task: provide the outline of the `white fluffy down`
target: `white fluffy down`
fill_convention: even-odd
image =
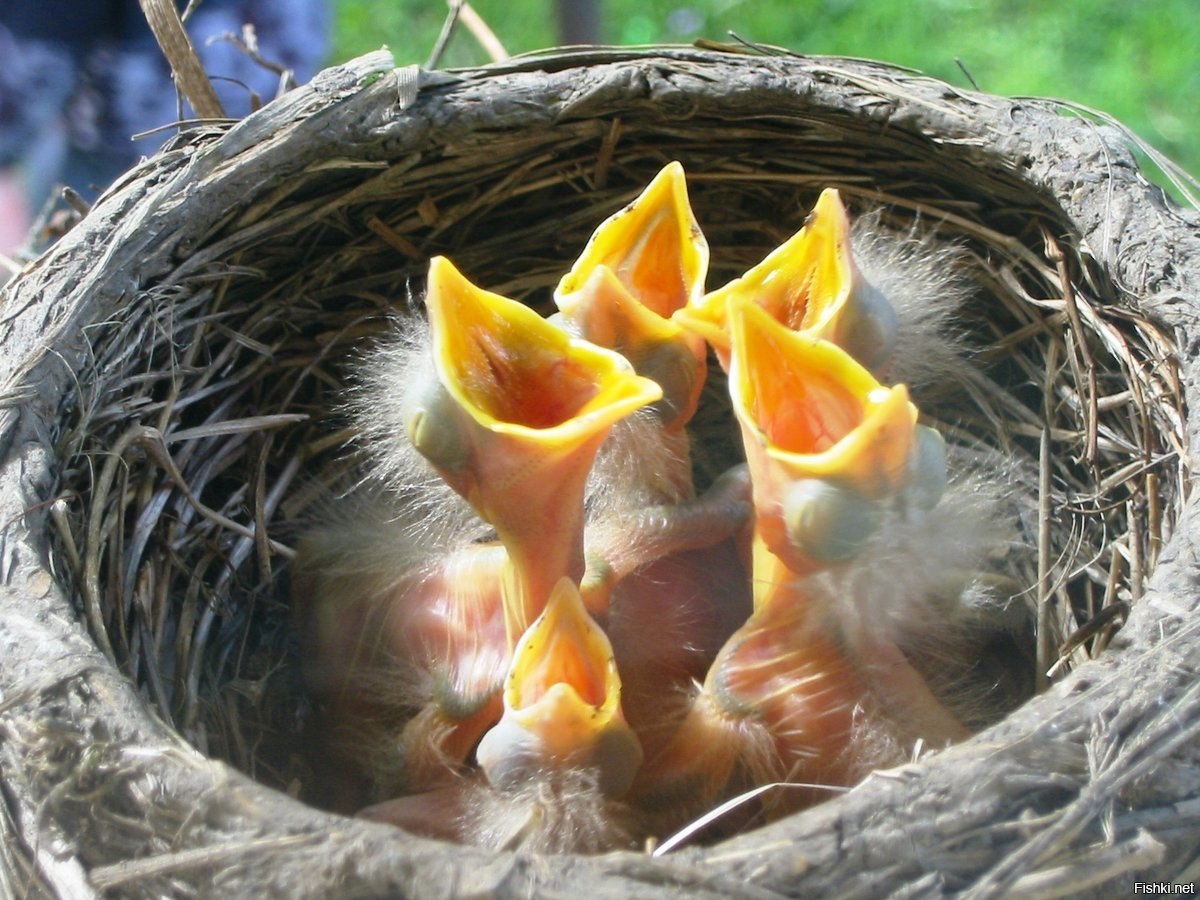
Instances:
[[[881,213],[876,211],[856,217],[851,228],[851,244],[855,260],[861,273],[893,306],[898,322],[896,345],[885,379],[890,383],[904,383],[917,389],[954,377],[968,362],[965,344],[955,322],[955,315],[976,290],[966,273],[966,250],[938,239],[935,234],[914,227],[906,232],[884,227]]]

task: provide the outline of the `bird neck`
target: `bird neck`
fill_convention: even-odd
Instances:
[[[544,518],[534,513],[517,528],[500,532],[500,539],[507,552],[507,558],[501,568],[501,593],[509,649],[513,648],[532,622],[544,609],[552,590],[561,578],[568,577],[578,586],[583,579],[585,568],[583,533],[583,506],[581,501],[576,505],[564,504]]]
[[[769,608],[787,607],[805,603],[807,598],[798,587],[799,576],[810,573],[795,571],[768,547],[768,541],[764,539],[760,522],[752,539],[751,560],[753,609],[757,614]]]

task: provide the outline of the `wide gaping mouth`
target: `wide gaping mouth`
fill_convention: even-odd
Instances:
[[[662,395],[655,383],[635,375],[628,361],[615,353],[574,338],[520,303],[480,289],[463,277],[448,260],[439,257],[431,261],[427,305],[433,330],[435,363],[441,381],[472,419],[489,430],[505,433],[551,432],[548,437],[600,430]]]
[[[555,297],[561,309],[571,295],[581,290],[599,266],[608,267],[636,300],[658,316],[667,318],[676,310],[698,300],[703,288],[709,261],[708,246],[691,210],[682,166],[676,161],[663,168],[637,199],[602,223],[593,234],[580,257],[556,289]]]
[[[499,721],[480,739],[475,758],[493,787],[513,787],[551,771],[578,767],[591,770],[601,791],[609,797],[626,793],[643,759],[640,741],[625,721],[620,708],[621,684],[609,639],[584,606],[578,587],[567,577],[557,583],[544,610],[525,631],[515,647],[503,694],[503,713]]]
[[[874,494],[903,483],[917,414],[903,386],[885,387],[841,349],[828,342],[789,329],[756,304],[742,300],[731,311],[733,341],[731,389],[734,408],[744,430],[754,437],[746,449],[752,464],[756,449],[791,470],[791,477],[838,478]]]
[[[815,337],[833,338],[838,319],[846,307],[855,283],[855,270],[850,253],[849,222],[837,191],[829,188],[823,192],[804,226],[754,267],[675,314],[676,319],[711,343],[723,359],[729,351],[731,339],[730,321],[734,308],[742,302],[752,302],[766,310],[776,320],[793,331],[803,331]]]
[[[589,614],[575,585],[565,578],[556,587],[540,616],[533,622],[517,644],[505,690],[505,707],[518,712],[530,711],[547,699],[553,706],[570,705],[587,710],[586,717],[603,724],[616,713],[620,695],[620,681],[615,666],[611,644],[603,631]]]

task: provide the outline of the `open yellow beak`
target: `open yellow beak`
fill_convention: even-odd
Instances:
[[[659,383],[664,397],[650,407],[665,427],[674,430],[680,429],[690,420],[698,405],[706,374],[706,349],[703,339],[684,330],[678,323],[655,312],[636,298],[609,267],[599,264],[579,290],[556,298],[564,320],[585,339],[620,353],[630,361],[637,373]]]
[[[585,339],[626,355],[638,373],[658,381],[665,391],[659,415],[667,427],[682,427],[695,411],[705,372],[706,352],[702,338],[685,331],[670,318],[674,311],[700,300],[709,261],[709,249],[689,204],[682,165],[674,161],[663,168],[639,197],[599,226],[571,270],[560,280],[554,298],[566,321]]]
[[[580,290],[598,266],[608,267],[640,303],[662,318],[668,317],[676,310],[699,299],[707,272],[710,251],[689,205],[684,173],[680,162],[671,162],[660,171],[638,198],[603,222],[593,234],[580,257],[558,286],[555,298],[565,297]]]
[[[806,534],[820,544],[822,530],[833,529],[835,541],[847,518],[859,515],[857,503],[869,504],[903,488],[910,479],[909,456],[915,442],[917,412],[904,386],[885,387],[838,346],[790,329],[752,301],[738,300],[730,311],[732,331],[730,386],[734,411],[741,427],[752,482],[757,534],[796,573],[808,572],[831,555],[818,548],[799,549]],[[810,522],[814,494],[826,505],[821,522]]]
[[[642,751],[636,736],[625,722],[620,707],[621,684],[609,639],[588,613],[576,585],[564,577],[555,587],[545,608],[517,643],[503,693],[504,712],[500,722],[483,737],[477,750],[477,760],[490,782],[498,788],[520,784],[536,773],[563,767],[595,769],[601,791],[612,797],[626,792],[641,761]]]
[[[851,253],[849,219],[836,189],[824,189],[804,226],[752,269],[674,315],[685,327],[706,339],[714,348],[723,366],[728,370],[731,340],[730,319],[732,307],[744,299],[757,303],[788,328],[837,343],[874,371],[888,362],[895,335],[895,315],[889,304],[862,278]]]
[[[519,302],[479,289],[462,276],[447,259],[431,260],[426,303],[430,317],[436,380],[409,412],[406,428],[414,445],[495,530],[513,562],[504,597],[512,641],[543,607],[553,585],[565,574],[576,580],[583,576],[583,490],[596,452],[614,423],[663,395],[657,383],[636,375],[623,356],[571,336]]]

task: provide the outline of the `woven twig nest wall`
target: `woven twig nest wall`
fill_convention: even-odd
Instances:
[[[1033,101],[1012,102],[861,61],[668,50],[562,52],[453,75],[395,68],[382,51],[333,70],[238,124],[188,131],[112,188],[92,211],[2,294],[0,756],[3,892],[19,896],[341,895],[644,896],[906,895],[1043,896],[1132,889],[1132,881],[1195,880],[1200,857],[1196,596],[1196,512],[1189,498],[1197,318],[1189,284],[1200,275],[1199,224],[1142,177],[1118,132]],[[315,499],[346,475],[348,429],[339,409],[349,361],[421,280],[430,257],[446,253],[482,285],[544,308],[553,285],[600,219],[622,206],[669,159],[685,163],[694,205],[725,276],[736,274],[797,228],[821,187],[837,186],[852,209],[880,209],[884,222],[957,245],[977,288],[959,323],[979,380],[927,388],[952,441],[990,446],[1022,461],[1030,484],[1015,486],[1030,515],[1024,562],[1014,569],[1030,609],[1042,600],[1042,664],[1055,663],[1056,684],[971,740],[883,774],[816,808],[722,842],[661,855],[533,856],[451,846],[306,806],[305,714],[287,608],[288,560]]]

